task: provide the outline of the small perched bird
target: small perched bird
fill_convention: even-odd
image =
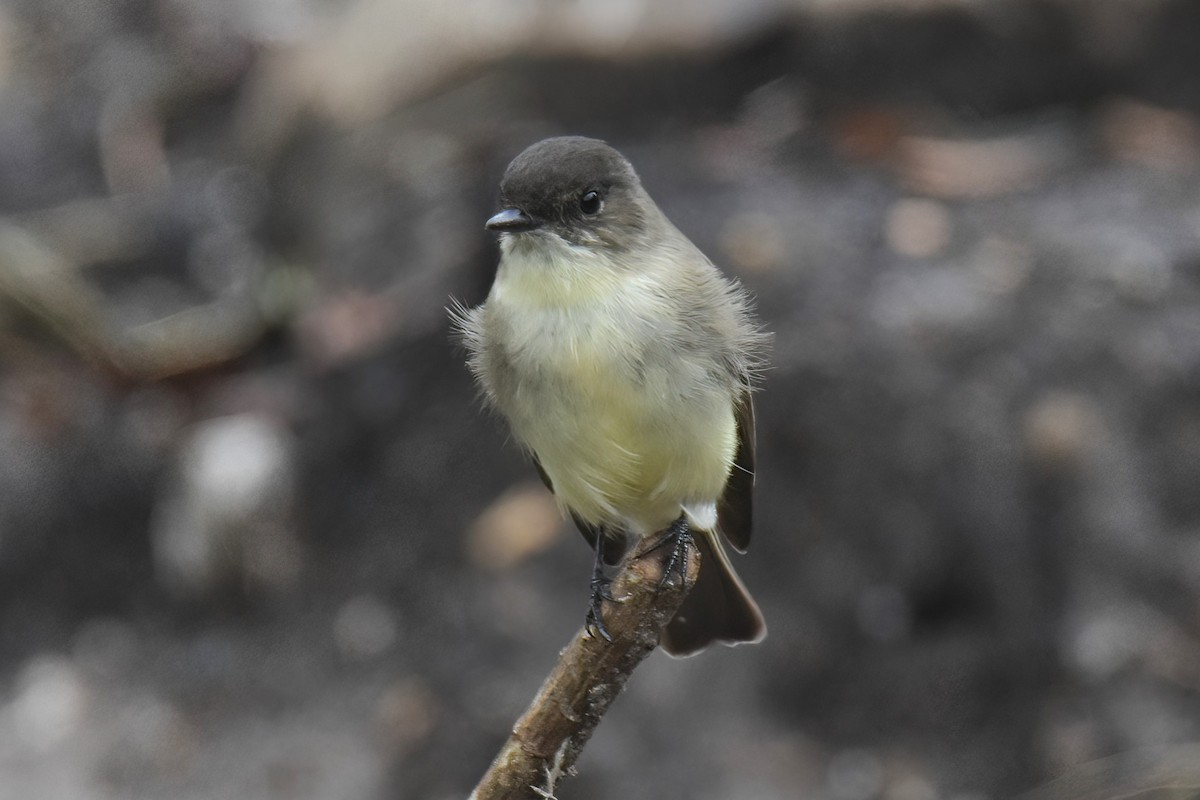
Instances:
[[[600,140],[572,136],[547,139],[529,147],[510,163],[499,186],[502,209],[485,224],[500,235],[501,261],[488,297],[482,306],[457,311],[457,324],[469,353],[469,364],[487,396],[534,459],[540,475],[595,550],[589,624],[607,638],[599,607],[609,588],[604,566],[618,564],[626,551],[642,537],[663,531],[684,558],[692,538],[702,555],[699,579],[663,633],[661,644],[671,655],[691,655],[715,640],[729,644],[760,641],[766,633],[762,614],[731,566],[721,537],[742,553],[750,543],[755,437],[751,382],[766,340],[753,318],[745,291],[723,275],[661,212],[624,156]]]

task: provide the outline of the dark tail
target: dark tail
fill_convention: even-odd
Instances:
[[[760,641],[766,634],[765,621],[757,605],[738,577],[725,552],[717,533],[696,530],[694,540],[700,552],[701,564],[699,577],[675,616],[664,629],[660,643],[664,650],[675,657],[694,655],[715,640],[729,645]]]

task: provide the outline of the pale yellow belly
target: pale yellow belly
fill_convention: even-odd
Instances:
[[[636,271],[606,262],[598,255],[554,247],[552,240],[532,249],[507,251],[481,319],[483,340],[489,343],[485,376],[490,394],[523,444],[533,450],[552,482],[558,500],[589,523],[616,525],[638,535],[660,530],[677,518],[686,504],[714,504],[722,493],[736,450],[733,386],[722,380],[716,354],[702,355],[685,346],[687,324],[654,276],[653,262]]]
[[[560,371],[553,381],[526,384],[522,409],[537,409],[534,414],[510,413],[516,434],[536,453],[561,502],[588,522],[620,525],[639,535],[662,529],[680,515],[683,505],[715,502],[723,490],[736,448],[735,422],[730,399],[721,390],[697,391],[690,364],[681,363],[642,375],[640,382],[605,368],[604,362],[581,353],[574,369]],[[692,383],[683,392],[678,384]]]

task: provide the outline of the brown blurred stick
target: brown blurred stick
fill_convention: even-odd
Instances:
[[[660,587],[672,547],[655,547],[657,537],[646,537],[644,544],[629,557],[611,586],[615,602],[603,602],[603,619],[613,641],[608,642],[583,628],[562,652],[558,662],[472,794],[470,800],[522,800],[552,797],[556,785],[563,776],[573,773],[574,764],[593,731],[638,664],[657,646],[662,628],[674,615],[699,574],[700,558],[695,546],[688,544],[685,580],[673,579]]]
[[[223,364],[248,351],[265,331],[267,324],[256,295],[250,293],[234,294],[133,327],[114,325],[108,299],[81,274],[83,264],[67,255],[72,250],[94,249],[93,255],[113,255],[136,249],[131,221],[113,208],[98,201],[49,211],[23,225],[0,216],[0,306],[13,303],[90,363],[136,380],[154,380]],[[64,253],[35,230],[39,227],[51,234],[65,235],[63,229],[72,228]]]

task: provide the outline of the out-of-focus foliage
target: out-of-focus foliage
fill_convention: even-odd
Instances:
[[[1152,786],[1200,786],[1200,301],[1200,14],[1192,0],[825,0],[415,3],[410,0],[18,0],[0,7],[0,797],[450,798],[464,797],[585,612],[589,557],[494,419],[482,413],[445,321],[450,297],[478,303],[490,282],[496,251],[482,229],[506,161],[541,136],[573,132],[606,138],[630,157],[661,206],[714,260],[753,290],[776,346],[758,405],[760,463],[754,548],[737,566],[762,602],[772,632],[762,645],[644,664],[591,743],[564,797],[928,799],[1004,797],[1037,787],[1038,799],[1128,797]]]

